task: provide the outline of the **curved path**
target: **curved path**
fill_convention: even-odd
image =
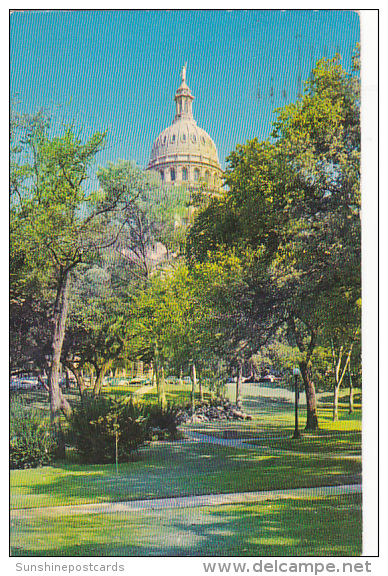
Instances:
[[[340,495],[362,493],[362,484],[350,484],[337,486],[325,486],[310,488],[303,488],[284,490],[250,492],[238,493],[215,494],[181,497],[105,503],[25,509],[11,510],[11,520],[20,519],[36,519],[37,517],[70,516],[82,514],[107,514],[127,512],[133,513],[149,510],[162,510],[176,508],[205,507],[238,504],[246,504],[271,500],[294,498],[304,499],[309,498],[335,496]]]

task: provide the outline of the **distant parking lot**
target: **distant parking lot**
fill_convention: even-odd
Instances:
[[[36,377],[24,377],[26,378],[13,377],[10,381],[10,391],[27,390],[36,390],[43,387]]]

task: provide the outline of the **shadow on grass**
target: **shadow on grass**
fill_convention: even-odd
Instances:
[[[160,498],[195,495],[284,489],[360,482],[361,466],[359,462],[319,457],[312,462],[309,456],[283,455],[263,455],[253,450],[243,450],[190,442],[156,443],[139,452],[139,460],[131,463],[121,464],[117,476],[114,465],[85,466],[72,464],[59,464],[55,467],[48,467],[35,470],[15,471],[11,476],[11,488],[12,504],[14,508],[27,508],[128,500]]]
[[[201,508],[174,509],[127,514],[75,516],[31,521],[19,520],[12,523],[12,556],[270,556],[356,556],[361,554],[362,519],[361,514],[361,494],[336,497],[281,500],[255,504]]]

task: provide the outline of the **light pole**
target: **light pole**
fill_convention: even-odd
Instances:
[[[295,385],[295,425],[293,439],[297,439],[301,437],[301,434],[299,430],[298,423],[298,405],[299,395],[298,376],[300,373],[299,368],[295,367],[293,370],[294,379]]]

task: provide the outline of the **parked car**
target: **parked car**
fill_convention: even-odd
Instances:
[[[18,386],[19,382],[17,379],[13,378],[11,378],[10,383],[10,390],[13,391],[18,390]]]
[[[125,379],[119,379],[118,383],[117,384],[117,385],[122,386],[129,386],[129,381]]]
[[[179,384],[179,378],[175,376],[168,376],[166,379],[166,383],[174,385],[175,384]]]
[[[40,385],[37,378],[13,378],[10,382],[10,390],[14,391],[21,390],[37,390],[40,386]]]
[[[282,379],[272,374],[270,374],[260,377],[259,382],[262,383],[273,383],[281,380]]]
[[[65,389],[67,385],[68,384],[69,389],[74,383],[76,381],[70,378],[69,378],[67,382],[65,377],[63,377],[59,382],[59,386],[63,389]]]
[[[134,386],[134,385],[138,386],[142,386],[152,384],[152,383],[151,379],[144,377],[135,377],[131,379],[131,381],[127,384]]]

